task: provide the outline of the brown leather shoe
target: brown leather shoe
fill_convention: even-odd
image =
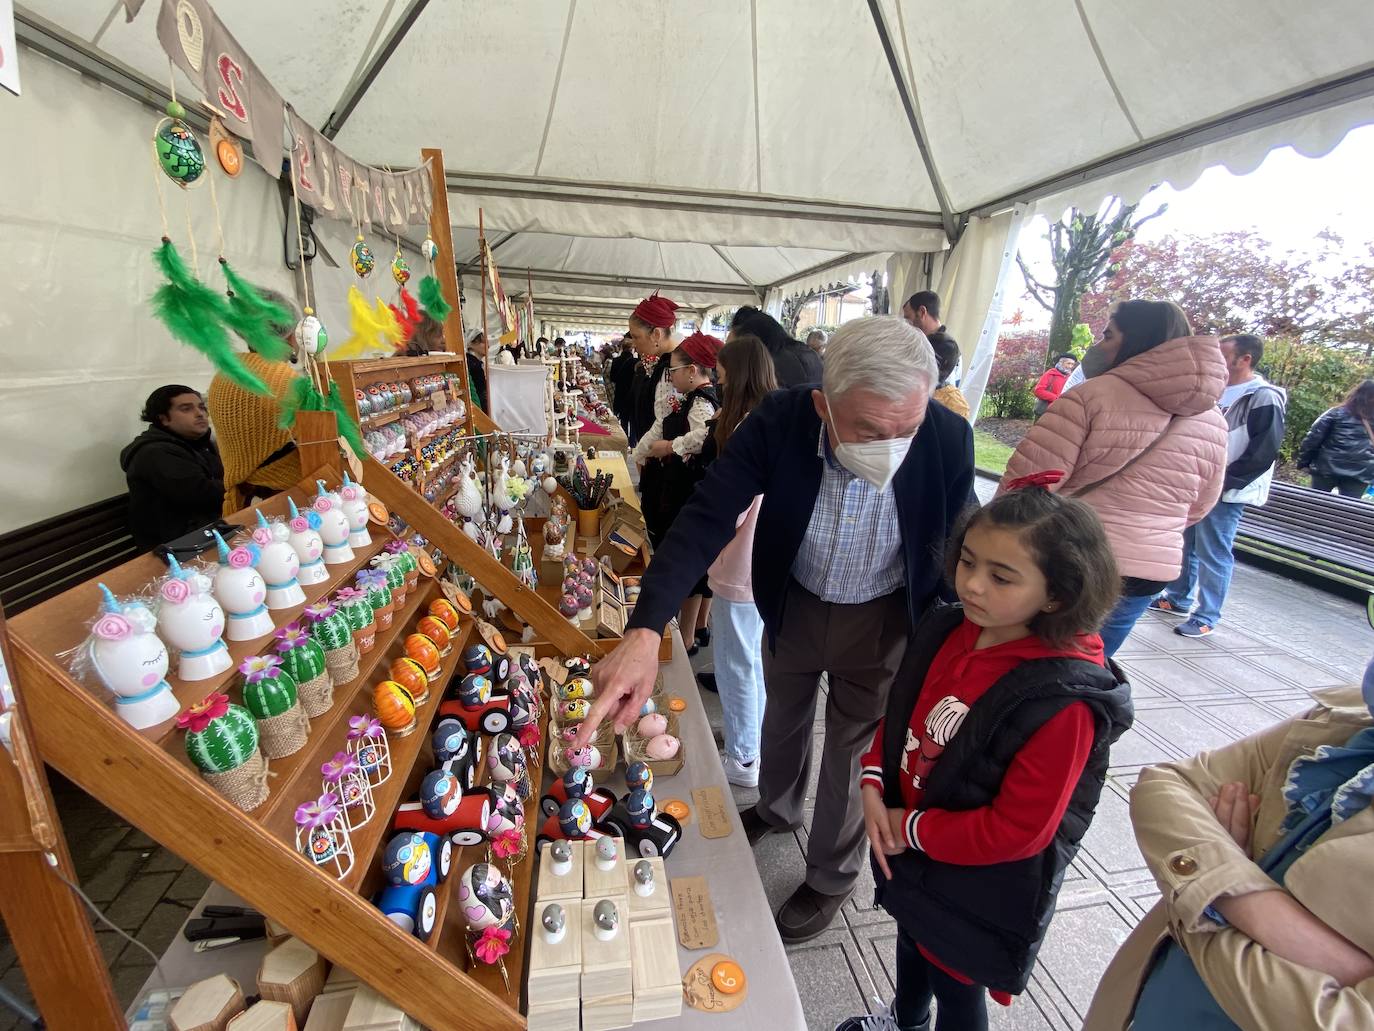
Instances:
[[[776,921],[783,943],[794,944],[809,941],[819,936],[830,926],[842,906],[852,892],[848,891],[838,895],[824,894],[803,883],[778,910]]]

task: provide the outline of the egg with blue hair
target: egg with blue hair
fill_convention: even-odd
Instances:
[[[567,838],[579,838],[584,837],[591,827],[592,821],[591,811],[585,802],[580,799],[571,799],[561,805],[558,814],[558,825],[561,833]]]

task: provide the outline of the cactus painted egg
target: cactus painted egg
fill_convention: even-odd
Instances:
[[[680,741],[672,735],[666,733],[650,739],[645,747],[645,753],[649,759],[658,761],[672,759],[678,754],[680,747]]]
[[[469,674],[460,681],[457,694],[461,704],[468,708],[479,708],[487,704],[491,697],[492,689],[492,682],[486,677],[479,674]]]
[[[428,614],[441,620],[451,633],[457,631],[460,625],[460,618],[459,614],[452,604],[446,598],[436,598],[430,602],[427,610]]]
[[[271,672],[246,681],[242,690],[244,705],[257,719],[262,720],[284,714],[296,705],[298,696],[297,684],[292,677],[279,668]]]
[[[258,730],[252,714],[244,707],[228,704],[222,714],[210,720],[202,731],[187,731],[185,745],[188,756],[199,769],[207,773],[223,773],[237,768],[250,759],[258,749]]]
[[[640,718],[637,725],[637,731],[640,736],[649,739],[665,733],[668,725],[667,720],[663,715],[656,713],[651,713]]]
[[[440,670],[440,651],[432,639],[421,633],[412,633],[405,638],[403,646],[406,656],[417,662],[424,670],[428,677],[437,676]]]
[[[375,269],[375,258],[368,245],[361,236],[358,236],[350,255],[352,266],[356,274],[360,277],[365,278]]]
[[[564,757],[570,767],[593,768],[599,768],[601,764],[601,755],[599,749],[594,745],[588,745],[580,748],[567,748],[564,753]]]
[[[418,793],[418,797],[425,811],[431,818],[440,819],[455,812],[462,798],[462,789],[458,779],[450,772],[442,769],[433,771],[426,776],[422,782]]]
[[[408,657],[401,657],[392,661],[389,667],[390,679],[400,684],[408,690],[413,697],[422,697],[428,692],[428,679],[423,668],[418,662]]]
[[[431,850],[423,834],[416,832],[401,832],[390,839],[383,853],[382,869],[389,882],[394,886],[423,884],[429,876],[432,859]]]
[[[632,791],[641,789],[651,790],[654,778],[652,770],[643,761],[637,761],[630,764],[627,768],[625,778],[627,787]]]
[[[495,866],[487,863],[477,863],[464,871],[458,886],[458,898],[464,920],[469,929],[479,931],[488,927],[505,925],[514,913],[513,892],[510,884]]]
[[[462,657],[466,671],[471,674],[486,674],[491,671],[493,658],[491,651],[485,644],[478,643],[470,646],[464,650]]]
[[[394,681],[386,680],[376,685],[373,692],[373,709],[380,722],[390,731],[403,733],[415,727],[415,704],[412,696],[402,685]]]
[[[403,286],[409,281],[411,274],[408,264],[400,252],[398,251],[393,259],[391,266],[391,271],[394,279],[398,286]]]
[[[468,731],[460,720],[449,718],[440,721],[431,738],[436,761],[443,763],[455,759],[459,759],[466,755],[471,747],[471,739]]]
[[[184,187],[198,180],[205,171],[205,159],[199,143],[188,126],[179,119],[171,119],[162,124],[155,136],[155,148],[159,165],[167,176],[180,185]]]
[[[578,699],[564,702],[559,705],[559,716],[565,721],[581,721],[586,719],[590,710],[590,702],[585,699]]]
[[[430,638],[439,649],[441,654],[449,650],[450,642],[450,635],[447,625],[437,617],[427,615],[421,618],[416,625],[416,631]]]
[[[590,680],[584,677],[576,677],[570,679],[560,686],[557,691],[559,699],[564,701],[591,698],[594,693],[593,685]]]
[[[311,681],[325,673],[327,668],[323,649],[317,641],[309,637],[298,638],[295,646],[278,652],[282,664],[281,668],[295,680],[298,685]]]
[[[585,802],[580,799],[571,799],[561,805],[558,812],[558,825],[561,833],[567,838],[580,838],[585,836],[592,823],[591,811]]]

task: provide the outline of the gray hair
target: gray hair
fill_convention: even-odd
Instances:
[[[272,326],[283,337],[293,335],[296,325],[301,320],[301,313],[295,301],[274,288],[256,286],[259,295],[265,300],[280,306],[288,312],[291,320],[289,325],[283,326]]]
[[[817,338],[822,345],[826,344],[828,340],[827,334],[822,330],[817,329],[810,332],[806,338],[806,342],[809,347]]]
[[[831,335],[826,349],[822,387],[829,399],[837,398],[854,389],[868,390],[890,400],[903,400],[917,390],[932,391],[938,379],[938,368],[933,350],[924,334],[896,316],[875,316],[847,322]]]

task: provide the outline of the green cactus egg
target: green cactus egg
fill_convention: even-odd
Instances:
[[[393,591],[404,586],[406,578],[405,571],[400,562],[393,562],[386,568],[387,576],[387,584],[389,589]]]
[[[298,693],[296,682],[290,674],[277,670],[274,675],[265,676],[255,681],[246,681],[243,688],[243,697],[245,706],[255,718],[261,720],[280,715],[290,710],[297,703]]]
[[[183,122],[174,119],[163,125],[157,132],[155,138],[155,147],[159,165],[169,178],[184,186],[198,180],[205,170],[205,158],[198,142],[189,128]]]
[[[348,647],[352,642],[352,628],[347,617],[340,610],[331,615],[314,623],[310,632],[311,637],[324,651],[332,651]]]
[[[279,654],[282,661],[282,667],[298,685],[315,679],[325,672],[326,666],[323,647],[315,639],[307,638],[298,646]],[[352,636],[345,619],[340,630],[340,647],[345,646]]]
[[[188,756],[195,765],[205,773],[224,773],[239,767],[254,755],[258,746],[258,730],[252,714],[241,706],[229,705],[225,714],[211,720],[204,730],[186,732],[186,748]]]
[[[341,611],[347,620],[350,630],[355,631],[365,630],[374,623],[373,607],[367,597],[341,605]]]
[[[391,593],[388,586],[382,584],[369,587],[367,591],[367,600],[374,611],[382,609],[391,604]]]

